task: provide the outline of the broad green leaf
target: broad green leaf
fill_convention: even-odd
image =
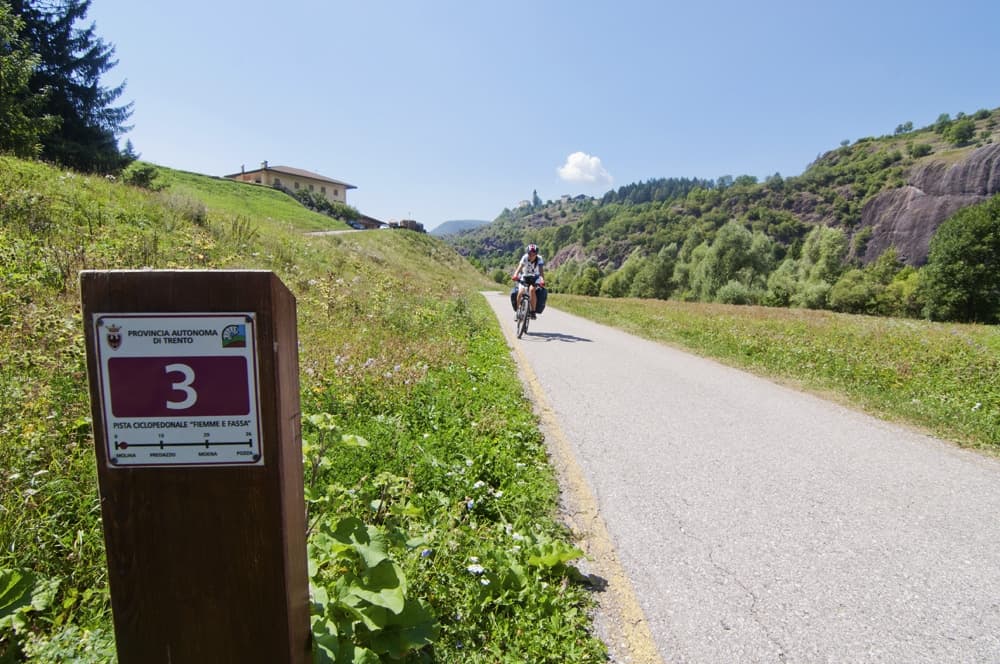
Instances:
[[[387,654],[393,659],[401,659],[408,653],[433,643],[438,638],[438,629],[435,616],[427,603],[422,600],[409,600],[401,614],[392,619],[391,623],[372,638],[371,645],[375,652]]]
[[[575,546],[571,546],[560,542],[551,542],[537,546],[535,554],[528,557],[527,561],[529,565],[541,567],[550,568],[584,556],[583,552]]]
[[[60,583],[60,579],[56,578],[38,582],[32,594],[31,601],[32,609],[36,611],[43,611],[52,605]]]
[[[31,592],[35,584],[35,578],[29,573],[11,569],[2,569],[0,573],[0,620],[7,616],[12,614],[22,607],[28,605],[32,600]]]
[[[314,650],[314,664],[334,664],[340,651],[338,630],[335,623],[320,616],[313,616],[311,621]]]
[[[369,441],[362,437],[354,434],[343,434],[340,441],[347,446],[352,447],[369,447],[370,445]]]
[[[364,625],[369,630],[373,633],[378,633],[388,625],[392,614],[384,607],[372,605],[355,596],[348,599],[355,604],[353,612]]]
[[[380,659],[377,654],[366,648],[350,644],[341,644],[344,646],[341,651],[341,655],[337,664],[380,664]]]
[[[424,515],[424,510],[419,507],[414,505],[411,501],[408,501],[404,504],[394,504],[390,510],[393,515],[417,519]]]
[[[323,431],[337,431],[339,428],[333,415],[324,412],[306,416],[306,421],[317,429]]]
[[[405,579],[399,567],[389,559],[385,559],[361,577],[355,585],[349,589],[352,594],[376,606],[383,607],[398,615],[403,610],[405,602]]]
[[[367,527],[358,519],[354,517],[349,517],[340,521],[331,535],[337,541],[350,546],[360,555],[366,566],[370,568],[374,567],[387,558],[385,539],[381,532],[374,526]]]
[[[326,588],[312,583],[310,583],[310,596],[313,604],[324,607],[329,603],[329,596]],[[310,559],[310,564],[313,564]]]

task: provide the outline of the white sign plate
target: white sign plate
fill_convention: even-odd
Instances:
[[[113,467],[234,465],[262,465],[255,317],[254,313],[125,314],[93,314],[92,324],[96,335],[100,387],[109,465]]]

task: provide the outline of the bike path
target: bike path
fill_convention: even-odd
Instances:
[[[507,293],[486,293],[521,364],[527,365],[542,402],[595,504],[625,579],[608,583],[631,586],[660,659],[669,662],[1000,662],[1000,462],[734,369],[549,308],[518,341]]]

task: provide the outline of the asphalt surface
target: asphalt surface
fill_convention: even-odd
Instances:
[[[660,344],[653,343],[548,307],[521,341],[514,338],[512,314],[506,293],[487,293],[520,363],[527,363],[535,390],[569,449],[581,483],[593,496],[622,570],[631,586],[659,656],[665,662],[1000,662],[1000,461]],[[655,655],[626,656],[625,661],[655,660]]]

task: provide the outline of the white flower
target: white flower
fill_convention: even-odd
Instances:
[[[491,584],[490,583],[489,579],[485,578],[481,578],[480,582],[483,586],[487,586]]]
[[[975,411],[981,408],[982,405],[981,402],[977,402],[972,408],[973,411]]]
[[[467,570],[471,573],[476,575],[480,575],[485,572],[485,568],[478,564],[468,565]]]
[[[469,561],[473,563],[477,563],[479,562],[479,558],[476,556],[471,556],[469,559]]]
[[[485,482],[481,480],[478,481],[473,484],[473,489],[479,489],[485,486]]]

